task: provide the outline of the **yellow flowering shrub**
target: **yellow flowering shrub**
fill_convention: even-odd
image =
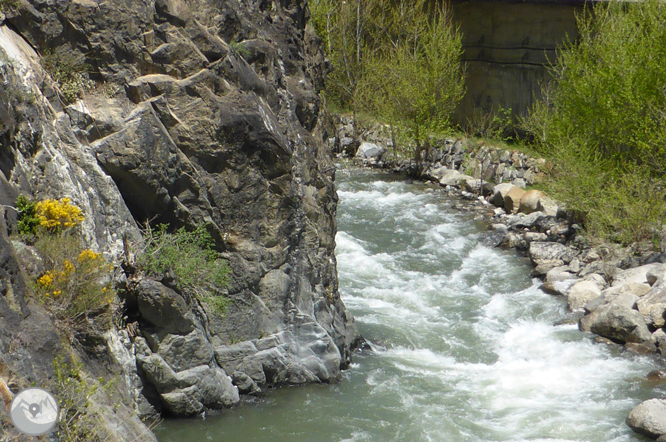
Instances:
[[[84,219],[81,209],[75,205],[72,204],[70,198],[63,198],[59,200],[49,199],[38,202],[35,207],[36,215],[41,227],[46,229],[51,232],[58,232],[75,226],[81,223]]]
[[[36,245],[45,263],[46,271],[35,280],[34,288],[41,301],[60,319],[78,322],[86,316],[99,314],[106,311],[115,298],[112,274],[113,266],[106,260],[102,254],[82,247],[78,237],[64,233],[59,235],[46,235],[39,239]]]

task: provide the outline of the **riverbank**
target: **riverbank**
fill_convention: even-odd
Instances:
[[[569,310],[578,323],[580,330],[598,335],[596,342],[620,347],[632,353],[666,355],[666,334],[664,330],[666,311],[666,256],[652,244],[633,244],[626,248],[615,244],[594,244],[586,237],[576,215],[540,191],[529,188],[544,178],[550,166],[546,160],[529,156],[518,151],[472,143],[461,139],[448,139],[434,142],[431,149],[423,153],[420,162],[402,158],[392,153],[392,141],[377,127],[366,130],[355,130],[349,119],[341,118],[335,138],[329,140],[330,147],[341,155],[354,153],[353,162],[361,166],[385,169],[439,185],[447,194],[461,197],[461,207],[473,211],[477,217],[485,219],[495,233],[498,247],[513,249],[528,256],[533,266],[533,274],[543,279],[543,289],[552,294],[566,297]],[[666,401],[654,399],[642,404],[631,413],[627,421],[631,429],[654,438],[666,434]],[[350,134],[358,134],[355,140]]]

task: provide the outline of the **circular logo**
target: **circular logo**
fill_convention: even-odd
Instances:
[[[58,420],[59,410],[57,403],[53,395],[49,392],[40,388],[28,388],[17,394],[12,401],[10,407],[10,418],[15,427],[21,432],[27,435],[34,436],[38,436],[47,433],[54,427]]]

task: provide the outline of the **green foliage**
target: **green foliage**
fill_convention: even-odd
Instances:
[[[445,133],[450,123],[450,117],[464,93],[464,76],[459,62],[462,51],[461,35],[453,26],[447,10],[442,6],[429,10],[427,0],[417,0],[409,3],[404,1],[386,11],[383,16],[381,28],[387,30],[390,43],[377,49],[373,55],[366,75],[361,85],[360,97],[365,108],[393,124],[405,126],[419,148],[431,133]]]
[[[249,49],[245,46],[243,42],[239,42],[233,41],[229,43],[230,48],[237,54],[241,57],[246,58],[250,53]]]
[[[42,66],[51,76],[58,86],[63,95],[66,104],[70,104],[74,102],[86,92],[92,89],[95,85],[94,81],[90,80],[88,73],[89,66],[70,53],[61,53],[51,50],[47,50],[42,56],[40,60]]]
[[[19,234],[28,236],[35,235],[40,224],[40,219],[37,215],[36,210],[36,203],[23,195],[19,195],[16,201],[16,207],[18,211],[18,218],[17,229]]]
[[[167,231],[169,225],[161,224],[155,228],[147,227],[144,232],[144,237],[146,244],[145,250],[137,259],[137,264],[146,274],[156,277],[163,277],[168,274],[172,275],[177,285],[184,291],[192,293],[197,299],[208,304],[217,312],[223,314],[229,301],[221,292],[228,284],[229,269],[225,260],[221,258],[213,248],[214,243],[204,224],[191,232],[182,227],[173,233]]]
[[[17,10],[20,6],[20,2],[17,0],[0,0],[0,12],[5,13]]]
[[[659,231],[666,213],[663,190],[665,185],[663,175],[666,168],[666,68],[666,21],[666,4],[656,0],[638,3],[617,3],[599,4],[579,17],[580,39],[562,49],[552,69],[554,84],[543,89],[543,101],[537,103],[525,123],[525,127],[535,139],[537,149],[554,160],[556,165],[549,188],[572,209],[587,214],[587,226],[593,234],[623,242],[650,239]]]
[[[465,134],[469,137],[479,137],[486,140],[494,140],[507,142],[514,141],[516,132],[512,109],[510,108],[506,109],[500,106],[496,111],[485,112],[477,109],[474,114],[467,119],[464,126]]]
[[[39,300],[63,325],[65,330],[72,330],[78,333],[86,333],[98,331],[106,331],[110,326],[113,313],[112,305],[116,299],[113,287],[113,266],[107,262],[101,254],[83,247],[81,237],[71,231],[54,235],[46,233],[39,236],[35,244],[46,270],[34,281],[33,288]]]
[[[334,68],[327,80],[326,97],[340,108],[352,109],[354,113],[365,112],[394,126],[404,127],[409,137],[415,141],[418,151],[431,134],[443,134],[448,131],[451,114],[464,94],[464,73],[460,61],[462,50],[461,35],[453,26],[445,6],[434,6],[427,0],[408,1],[374,0],[363,1],[315,0],[312,4],[313,26],[322,38]]]
[[[76,361],[67,361],[63,356],[57,356],[54,360],[54,379],[51,388],[58,400],[60,409],[60,418],[57,425],[57,432],[58,440],[65,442],[99,441],[106,440],[108,436],[100,426],[100,419],[95,408],[95,397],[99,391],[99,383],[87,378],[83,372],[83,363]],[[106,382],[101,386],[105,387],[111,383]]]

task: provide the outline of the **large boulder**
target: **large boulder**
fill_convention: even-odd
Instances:
[[[666,285],[662,284],[656,284],[643,296],[637,302],[638,309],[645,317],[646,322],[656,328],[660,328],[666,325]]]
[[[159,327],[168,333],[190,333],[194,328],[195,319],[186,302],[182,296],[171,289],[156,281],[150,280],[142,280],[136,286],[135,291],[139,310],[143,318],[155,326]]]
[[[439,181],[440,185],[445,186],[447,185],[452,186],[459,186],[461,181],[470,179],[474,179],[471,176],[463,174],[455,170],[449,169],[443,169],[440,176]]]
[[[645,435],[654,439],[658,438],[662,435],[666,434],[666,400],[656,399],[651,399],[641,403],[630,412],[626,420],[627,425],[635,432]]]
[[[637,311],[618,305],[611,305],[599,313],[589,329],[594,333],[617,342],[633,342],[638,343],[651,340],[651,334],[646,325],[643,316]]]
[[[539,201],[544,195],[541,191],[534,189],[528,191],[521,197],[519,205],[519,211],[523,213],[528,214],[539,210],[538,205]]]
[[[529,250],[529,256],[535,266],[540,267],[544,275],[548,271],[556,267],[562,266],[569,263],[576,255],[576,251],[562,244],[542,241],[535,241],[530,243]]]
[[[504,199],[507,194],[514,186],[509,183],[502,183],[494,186],[492,195],[489,202],[498,207],[504,208]]]
[[[590,280],[585,280],[578,282],[571,287],[567,295],[568,306],[570,310],[574,311],[583,309],[583,307],[591,301],[601,296],[601,291],[597,282]]]
[[[555,200],[547,196],[543,195],[539,200],[537,204],[537,210],[545,213],[549,216],[557,217],[559,209],[558,204]]]
[[[519,211],[521,199],[526,192],[522,189],[518,187],[514,186],[507,192],[504,198],[504,207],[507,212],[512,213],[516,213]]]
[[[356,153],[356,156],[361,158],[368,159],[380,159],[385,152],[385,148],[376,144],[368,142],[363,142],[359,147]]]

